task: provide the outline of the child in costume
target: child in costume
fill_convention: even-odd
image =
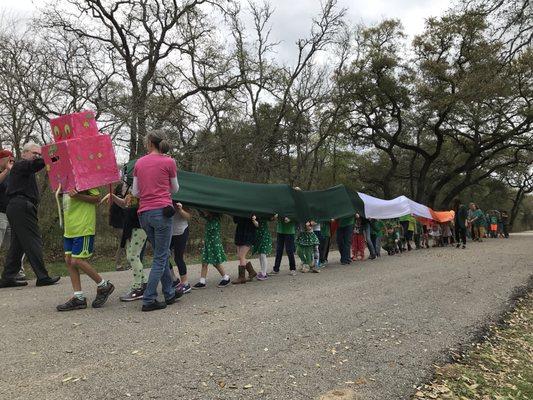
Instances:
[[[395,231],[394,226],[390,225],[386,225],[386,231],[385,235],[382,239],[382,246],[385,251],[387,251],[388,255],[391,256],[399,252],[398,244],[399,240]]]
[[[80,192],[73,189],[63,196],[64,228],[64,241],[65,259],[74,291],[74,296],[65,303],[56,307],[58,311],[69,311],[79,309],[85,309],[87,305],[86,298],[81,288],[80,269],[92,279],[97,284],[97,293],[92,305],[93,309],[102,307],[114,290],[113,283],[103,279],[98,273],[86,260],[92,256],[96,224],[96,207],[100,200],[98,188]]]
[[[433,221],[431,227],[430,235],[433,239],[433,247],[440,247],[441,245],[441,237],[442,235],[441,228],[440,224],[435,221]]]
[[[144,268],[141,259],[141,254],[145,245],[147,238],[146,232],[141,228],[138,216],[138,199],[134,197],[129,193],[124,198],[120,197],[113,193],[111,196],[112,202],[124,210],[124,223],[122,231],[121,246],[125,247],[127,260],[132,267],[133,277],[133,282],[127,293],[119,297],[120,301],[133,301],[142,299],[147,282],[147,278],[144,272]]]
[[[234,240],[236,247],[239,260],[239,273],[238,278],[232,281],[233,284],[242,284],[246,283],[246,272],[248,272],[248,281],[252,281],[257,275],[250,261],[247,260],[247,254],[255,242],[256,232],[256,227],[251,218],[243,217],[235,217],[234,215],[233,220],[236,225]]]
[[[255,242],[253,246],[253,254],[259,254],[259,258],[261,271],[257,273],[256,280],[263,281],[268,278],[267,271],[268,265],[268,261],[267,256],[271,254],[272,248],[272,239],[268,225],[268,219],[262,218],[258,220],[256,216],[252,215],[252,221],[257,229],[255,238]]]
[[[298,235],[296,239],[297,251],[299,257],[302,263],[300,270],[300,272],[305,273],[310,271],[315,273],[319,273],[319,270],[314,263],[314,250],[315,246],[319,244],[319,240],[313,232],[313,228],[311,222],[307,222],[304,224],[299,224],[299,230]]]
[[[226,287],[230,282],[230,276],[226,274],[222,263],[227,260],[224,250],[221,237],[221,223],[220,225],[221,214],[199,210],[200,216],[206,220],[205,228],[204,245],[202,253],[202,264],[200,281],[192,287],[195,289],[201,289],[207,286],[206,277],[207,279],[208,265],[210,264],[214,266],[220,274],[222,278],[217,287]]]
[[[364,260],[365,246],[365,242],[363,230],[363,222],[361,217],[357,212],[355,215],[355,222],[353,230],[351,247],[352,251],[352,258],[351,256],[352,261]]]

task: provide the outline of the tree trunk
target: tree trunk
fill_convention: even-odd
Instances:
[[[513,226],[517,216],[518,216],[518,211],[524,197],[524,192],[523,188],[519,188],[514,199],[513,200],[513,205],[510,213],[509,220],[509,231],[512,231]]]

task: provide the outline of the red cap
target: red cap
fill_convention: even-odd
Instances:
[[[0,150],[0,159],[2,159],[8,157],[13,157],[13,153],[11,151],[7,150]]]

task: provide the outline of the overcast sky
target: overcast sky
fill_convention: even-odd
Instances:
[[[339,5],[347,10],[347,20],[354,25],[361,23],[372,24],[384,18],[397,18],[401,20],[408,35],[413,36],[423,30],[425,19],[432,16],[440,16],[451,4],[451,0],[339,0]],[[269,0],[275,10],[272,22],[272,39],[281,42],[277,50],[280,57],[285,60],[294,55],[294,44],[297,39],[306,36],[310,29],[312,17],[317,15],[320,9],[320,0]],[[8,10],[16,13],[31,14],[35,7],[45,2],[45,0],[0,0],[0,10]]]

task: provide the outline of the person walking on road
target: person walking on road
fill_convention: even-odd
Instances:
[[[36,285],[41,286],[52,285],[59,281],[60,277],[50,277],[44,263],[43,254],[43,243],[38,223],[37,212],[40,196],[35,175],[45,167],[44,161],[41,157],[41,147],[34,143],[27,143],[23,148],[21,160],[15,162],[12,166],[6,191],[8,202],[6,213],[11,229],[11,241],[0,283],[0,287],[27,286],[27,281],[19,281],[15,279],[20,270],[20,265],[23,254],[25,254],[37,278]]]

